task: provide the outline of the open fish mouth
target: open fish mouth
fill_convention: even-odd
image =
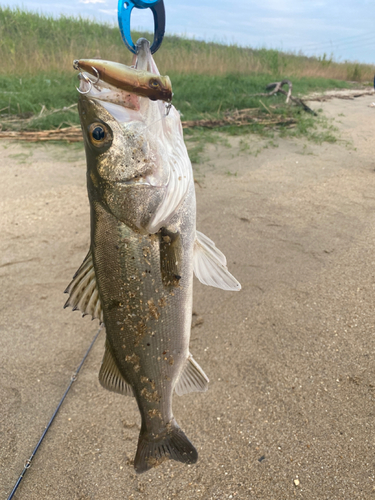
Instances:
[[[171,107],[171,101],[173,96],[171,82],[168,76],[161,76],[149,52],[149,42],[145,39],[140,39],[137,43],[139,51],[134,57],[132,66],[128,66],[115,62],[93,59],[74,60],[73,67],[79,71],[80,86],[76,89],[82,94],[96,101],[101,105],[121,124],[142,122],[147,127],[151,127],[169,114]]]
[[[108,154],[116,157],[117,168],[100,174],[105,179],[110,179],[120,187],[135,186],[146,188],[162,188],[164,192],[161,202],[155,211],[147,230],[153,233],[169,221],[184,199],[192,177],[190,162],[183,139],[183,134],[179,113],[170,102],[172,95],[172,89],[169,77],[161,76],[150,52],[149,43],[146,39],[140,39],[137,43],[138,50],[131,67],[113,62],[91,59],[74,61],[75,69],[81,70],[79,91],[81,95],[81,121],[87,144],[100,145],[100,130],[114,128],[117,132],[108,134]],[[98,142],[92,135],[98,125]],[[132,173],[145,174],[136,178]],[[106,168],[103,163],[101,171]]]
[[[150,101],[158,101],[158,107],[163,116],[169,112],[173,95],[171,82],[168,76],[161,76],[152,58],[149,49],[149,42],[145,39],[140,39],[137,43],[139,49],[133,60],[133,65],[129,67],[120,63],[96,59],[83,59],[74,61],[73,67],[79,71],[80,85],[77,90],[88,97],[99,101],[115,119],[121,123],[143,121],[141,108],[148,109]]]

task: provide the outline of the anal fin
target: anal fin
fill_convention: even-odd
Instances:
[[[193,358],[190,353],[189,356],[184,367],[175,387],[175,391],[177,395],[181,396],[190,392],[203,392],[207,391],[208,387],[209,380],[207,376],[197,362]]]
[[[132,388],[125,380],[119,370],[115,362],[111,353],[109,345],[107,340],[106,340],[104,357],[102,363],[99,374],[99,381],[102,386],[108,390],[120,394],[127,396],[134,396]]]

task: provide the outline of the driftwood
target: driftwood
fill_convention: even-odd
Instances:
[[[287,105],[291,100],[292,101],[301,106],[302,106],[305,111],[317,116],[317,114],[310,108],[300,99],[292,96],[292,88],[293,86],[291,80],[285,79],[280,82],[271,83],[266,86],[266,90],[271,90],[271,92],[254,94],[251,96],[256,97],[269,97],[274,95],[279,92],[286,95],[286,101]],[[285,85],[288,85],[288,90],[287,92],[281,88]]]
[[[182,121],[183,128],[193,128],[198,127],[211,128],[230,125],[239,126],[243,126],[256,123],[267,127],[278,126],[283,126],[292,127],[297,121],[289,117],[287,119],[276,115],[265,118],[259,115],[258,108],[248,108],[250,109],[237,110],[227,113],[222,118],[210,118],[198,120]],[[52,130],[34,131],[0,131],[0,138],[26,141],[31,142],[62,141],[66,141],[70,143],[83,141],[81,127],[77,126],[69,127]]]
[[[282,94],[287,95],[286,102],[287,103],[289,103],[292,91],[292,82],[289,80],[285,79],[280,82],[271,83],[266,86],[266,90],[273,90],[267,95],[271,96],[279,92],[284,93]],[[282,91],[282,87],[287,84],[288,86],[288,92]]]
[[[53,130],[37,131],[0,131],[0,139],[3,138],[17,140],[21,140],[29,142],[60,141],[66,141],[70,143],[79,142],[83,140],[82,135],[81,127],[71,126],[73,127],[62,128]]]
[[[368,95],[374,95],[374,88],[369,88],[365,89],[357,90],[359,89],[351,90],[348,89],[344,90],[340,90],[330,91],[322,95],[312,94],[307,97],[307,100],[310,101],[324,102],[334,98],[342,99],[347,100],[352,100],[356,98]]]
[[[182,123],[183,128],[189,128],[200,127],[211,128],[228,125],[243,126],[256,123],[267,127],[278,126],[293,127],[297,121],[292,118],[286,119],[277,115],[273,115],[271,109],[260,100],[261,105],[267,110],[269,114],[266,118],[260,115],[258,108],[251,108],[226,112],[222,118],[210,118],[198,120],[184,121]],[[0,139],[22,140],[30,142],[59,141],[65,141],[70,143],[83,141],[81,129],[79,126],[74,126],[52,130],[36,131],[12,130],[14,131],[2,131],[0,122]],[[300,105],[308,112],[317,115],[300,99],[292,96],[292,82],[286,79],[279,82],[270,83],[265,89],[271,92],[255,94],[252,96],[263,97],[268,97],[274,95],[279,92],[286,95],[286,103],[293,101]],[[353,99],[361,96],[374,94],[373,88],[357,90],[342,90],[334,91],[321,95],[311,94],[305,100],[322,102],[333,98],[346,99]],[[37,117],[33,116],[21,120],[17,116],[5,118],[3,124],[14,126],[21,122],[21,126],[29,125]],[[62,111],[70,110],[77,105],[76,104],[56,110],[46,111],[44,105],[38,116],[50,114]],[[283,85],[288,85],[288,91],[283,90]]]
[[[237,110],[228,112],[221,118],[184,121],[182,123],[183,128],[203,127],[208,128],[212,128],[220,126],[232,125],[237,126],[243,126],[251,124],[259,124],[265,126],[275,126],[279,125],[290,126],[295,124],[296,120],[288,118],[287,119],[276,115],[265,117],[259,114],[258,108],[247,108],[249,109]]]

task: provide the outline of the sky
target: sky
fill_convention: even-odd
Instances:
[[[196,39],[259,48],[263,47],[314,55],[332,57],[337,61],[355,61],[375,64],[375,32],[373,28],[375,16],[375,0],[214,0],[164,0],[166,12],[166,34],[182,35]],[[57,16],[61,14],[86,17],[117,25],[117,0],[67,0],[55,2],[48,0],[28,0],[21,2],[17,0],[0,1],[1,6],[20,7],[41,13]],[[132,15],[132,28],[153,31],[153,18],[150,9],[134,9]]]

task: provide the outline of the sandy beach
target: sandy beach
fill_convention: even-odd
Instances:
[[[209,392],[174,397],[174,414],[181,427],[199,451],[199,462],[190,466],[170,461],[138,477],[132,466],[141,422],[135,400],[105,391],[99,384],[98,373],[104,350],[104,331],[100,336],[16,494],[16,500],[216,499],[302,500],[375,500],[375,335],[375,158],[374,153],[375,109],[369,106],[375,99],[369,96],[350,100],[334,99],[324,103],[310,103],[314,109],[322,108],[338,129],[339,142],[319,145],[302,139],[273,139],[274,147],[255,135],[231,139],[231,147],[209,144],[205,162],[195,167],[198,218],[196,227],[212,239],[227,257],[229,269],[243,285],[239,294],[206,287],[195,280],[191,352],[210,378]],[[83,145],[24,144],[1,140],[0,237],[0,497],[6,499],[98,328],[97,322],[63,307],[66,297],[63,292],[86,254],[89,244],[89,207],[86,190],[86,165]]]

